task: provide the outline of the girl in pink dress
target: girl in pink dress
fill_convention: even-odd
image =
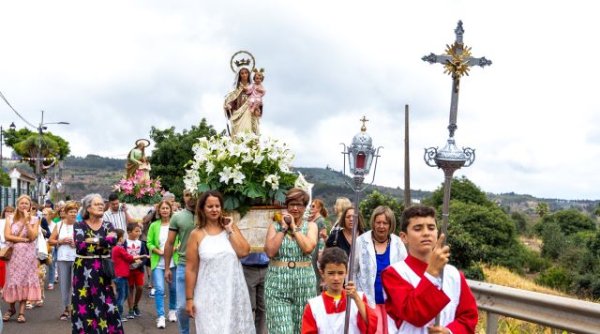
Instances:
[[[254,69],[253,72],[254,72],[253,83],[246,87],[246,93],[249,97],[250,109],[253,115],[257,117],[262,117],[262,99],[266,92],[262,84],[264,77],[264,69],[261,68],[260,70]]]
[[[24,314],[27,300],[34,301],[41,300],[41,288],[37,273],[37,265],[38,263],[36,245],[37,237],[39,229],[39,221],[35,216],[30,213],[31,205],[31,201],[30,197],[26,195],[21,195],[17,201],[17,209],[15,214],[12,218],[7,219],[4,231],[7,243],[12,244],[12,254],[11,258],[7,263],[6,283],[3,292],[4,300],[9,304],[9,308],[3,317],[3,321],[8,321],[16,312],[15,306],[16,302],[20,302],[17,322],[22,323],[26,321]]]

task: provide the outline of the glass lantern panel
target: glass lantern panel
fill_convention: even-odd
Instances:
[[[365,167],[365,163],[366,157],[364,152],[360,152],[357,154],[356,161],[356,168],[359,169],[364,169]]]

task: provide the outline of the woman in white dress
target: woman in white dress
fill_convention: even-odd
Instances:
[[[222,217],[223,197],[218,191],[208,191],[201,196],[196,207],[196,227],[191,233],[187,244],[185,281],[186,285],[186,309],[190,317],[194,318],[196,326],[196,333],[245,334],[255,334],[255,328],[248,291],[241,264],[239,259],[248,255],[250,250],[249,244],[229,217]]]

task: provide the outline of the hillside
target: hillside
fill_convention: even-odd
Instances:
[[[125,174],[125,160],[101,157],[96,155],[89,155],[85,157],[76,157],[70,156],[65,160],[61,171],[64,188],[64,194],[77,199],[89,193],[96,192],[106,197],[111,191],[114,184]],[[534,216],[538,202],[547,202],[551,211],[569,208],[575,208],[592,213],[598,204],[599,200],[572,200],[537,198],[530,195],[511,193],[497,194],[487,193],[488,197],[510,211],[520,211]],[[346,183],[353,181],[348,177],[343,175],[342,171],[336,171],[330,168],[298,167],[297,171],[302,173],[308,181],[314,184],[313,196],[323,199],[328,205],[332,206],[336,198],[342,196],[353,198],[354,193]],[[375,185],[366,189],[365,195],[375,190],[402,200],[404,196],[403,189]],[[420,200],[430,195],[433,190],[418,190],[412,189],[411,194],[413,200]]]

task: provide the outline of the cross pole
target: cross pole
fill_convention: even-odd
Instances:
[[[444,73],[450,74],[452,78],[452,84],[450,114],[448,127],[449,135],[446,146],[439,151],[432,147],[425,150],[425,160],[426,164],[432,167],[437,167],[443,170],[444,174],[444,195],[443,200],[441,233],[448,237],[449,206],[451,191],[451,185],[454,172],[462,167],[469,167],[474,161],[475,157],[475,153],[473,149],[469,148],[458,149],[455,143],[454,134],[457,128],[457,115],[458,99],[460,88],[460,80],[463,75],[469,75],[470,66],[477,66],[484,67],[493,63],[484,57],[478,58],[471,57],[471,48],[464,45],[463,40],[464,30],[462,26],[462,21],[459,21],[455,30],[456,38],[455,42],[451,45],[446,47],[445,55],[436,55],[431,53],[421,59],[432,64],[437,63],[443,64],[445,69]],[[440,326],[440,313],[435,318],[435,325]],[[440,274],[441,283],[443,288],[444,275],[442,270]]]
[[[457,127],[456,123],[457,115],[458,97],[460,85],[460,78],[464,75],[469,75],[470,67],[475,66],[485,67],[493,63],[484,57],[478,58],[471,57],[471,48],[464,45],[463,40],[464,28],[463,30],[462,21],[459,20],[455,31],[456,39],[454,43],[446,46],[445,54],[436,56],[433,52],[421,59],[432,64],[437,63],[443,64],[445,69],[444,72],[451,75],[453,81],[451,98],[450,117],[448,129],[450,134],[452,138]]]

